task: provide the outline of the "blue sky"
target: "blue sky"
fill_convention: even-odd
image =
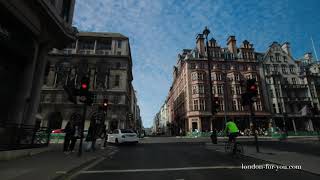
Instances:
[[[320,56],[320,16],[318,12],[320,5],[320,0],[245,0],[128,0],[77,0],[74,17],[74,25],[81,31],[112,32],[119,32],[129,37],[132,52],[133,64],[134,86],[137,92],[144,127],[150,127],[154,116],[159,110],[165,99],[172,81],[172,68],[176,63],[177,55],[183,48],[194,48],[196,34],[200,32],[207,26],[213,32],[209,35],[216,39],[220,45],[226,46],[226,40],[229,35],[236,35],[237,45],[246,39],[252,43],[258,52],[264,52],[273,41],[277,41],[281,43],[288,41],[291,45],[292,53],[295,58],[301,57],[306,52],[313,51],[310,38],[312,36],[314,40],[318,56]]]

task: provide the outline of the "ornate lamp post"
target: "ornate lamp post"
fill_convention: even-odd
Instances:
[[[210,105],[212,116],[210,119],[211,119],[211,123],[213,124],[212,118],[215,113],[214,111],[213,104],[214,103],[213,100],[212,93],[213,91],[212,86],[211,69],[211,63],[212,59],[211,54],[209,49],[208,40],[208,35],[210,34],[210,30],[206,27],[205,28],[203,31],[203,35],[205,36],[206,42],[207,61],[208,75],[209,91],[210,89],[209,95]]]

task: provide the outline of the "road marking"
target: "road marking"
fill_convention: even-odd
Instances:
[[[56,174],[66,174],[66,171],[56,171]]]
[[[100,170],[82,171],[78,173],[83,174],[93,174],[110,173],[117,173],[134,172],[154,172],[171,171],[175,171],[192,170],[197,170],[214,169],[239,169],[242,167],[240,166],[207,166],[203,167],[192,167],[174,168],[168,168],[150,169],[135,169],[117,170]]]

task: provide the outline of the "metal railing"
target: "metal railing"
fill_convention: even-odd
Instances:
[[[49,142],[50,134],[50,130],[46,127],[41,127],[37,128],[36,126],[30,125],[19,124],[9,123],[2,123],[4,124],[0,124],[0,151],[12,150],[23,149],[35,148],[48,146]]]

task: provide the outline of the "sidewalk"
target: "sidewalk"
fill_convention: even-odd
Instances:
[[[83,151],[82,157],[78,157],[77,154],[78,150],[75,152],[68,155],[62,152],[62,144],[54,144],[50,145],[51,149],[50,151],[41,153],[36,155],[14,160],[6,161],[0,161],[0,174],[1,180],[27,180],[25,179],[39,180],[60,179],[58,178],[69,172],[82,167],[82,166],[87,165],[102,157],[113,154],[117,151],[117,147],[113,146],[107,146],[105,150],[101,150],[97,146],[97,150],[94,152],[87,152]]]
[[[256,153],[256,148],[253,146],[244,146],[244,155],[250,157],[262,160],[268,161],[272,163],[289,166],[292,165],[298,165],[302,166],[302,170],[310,172],[316,174],[320,175],[320,157],[308,154],[304,154],[295,152],[280,151],[275,149],[261,147],[261,145],[259,149],[261,153]],[[225,153],[224,146],[225,146],[223,142],[219,144],[206,143],[206,147],[209,149]]]

